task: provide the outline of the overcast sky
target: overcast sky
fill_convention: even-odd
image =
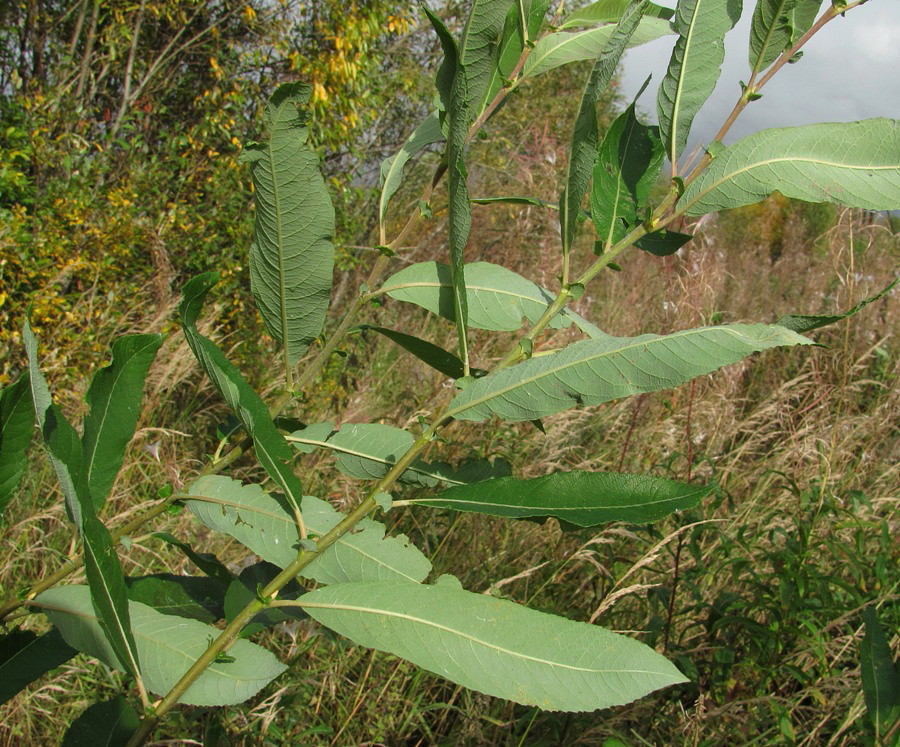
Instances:
[[[869,0],[869,2],[832,21],[810,41],[801,60],[782,69],[763,90],[763,98],[750,104],[741,115],[725,142],[731,142],[761,129],[832,121],[850,121],[881,116],[900,119],[900,0]],[[739,81],[749,77],[748,44],[750,20],[755,1],[744,0],[744,18],[726,38],[726,56],[717,88],[694,120],[690,145],[709,142],[740,95]],[[647,76],[652,73],[653,81],[639,101],[639,107],[651,121],[656,121],[655,92],[666,70],[675,36],[670,36],[627,52],[623,65],[622,93],[629,100],[634,96]],[[656,0],[660,4],[674,8],[675,0]]]

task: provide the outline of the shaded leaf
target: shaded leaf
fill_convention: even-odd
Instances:
[[[229,587],[225,599],[225,615],[228,622],[232,621],[248,604],[259,596],[259,592],[263,589],[277,576],[281,569],[276,565],[263,561],[244,569]],[[303,619],[307,617],[299,608],[285,607],[273,607],[259,611],[241,631],[241,637],[248,637],[280,623],[290,620]],[[304,591],[296,581],[291,581],[278,592],[278,600],[293,600],[298,598]]]
[[[635,242],[635,246],[656,256],[668,256],[676,252],[694,237],[691,235],[677,232],[666,229],[661,229],[645,235]]]
[[[138,602],[130,602],[129,606],[145,684],[149,690],[159,695],[166,694],[220,633],[219,629],[201,622],[164,614]],[[240,703],[252,696],[286,669],[270,652],[246,641],[238,641],[228,649],[229,662],[215,662],[204,671],[178,702],[192,705],[226,705]],[[51,589],[39,595],[35,601],[58,628],[69,645],[103,661],[109,666],[118,667],[117,661],[100,629],[90,602],[88,589],[83,586],[73,585]]]
[[[468,688],[548,710],[589,711],[629,702],[660,688],[687,681],[671,663],[644,644],[601,628],[524,608],[511,602],[456,589],[449,582],[434,586],[388,583],[340,584],[306,594],[299,602],[308,615],[359,644],[397,655]]]
[[[382,478],[397,461],[414,443],[414,437],[406,430],[383,424],[345,424],[337,431],[329,423],[313,425],[292,434],[287,439],[299,450],[307,454],[316,448],[330,449],[337,458],[339,470],[344,474],[359,479],[373,480]],[[505,460],[497,459],[492,463],[486,460],[479,460],[467,463],[455,468],[444,462],[430,463],[417,459],[399,477],[400,482],[426,487],[433,487],[442,483],[459,485],[495,477],[507,476],[510,472],[510,465]]]
[[[662,478],[618,473],[573,471],[556,473],[533,479],[506,477],[451,488],[431,497],[414,498],[404,503],[512,518],[536,518],[553,517],[572,525],[587,527],[615,521],[644,523],[658,520],[676,511],[695,507],[712,489],[707,486],[689,485]]]
[[[299,83],[288,83],[278,87],[267,104],[265,114],[269,137],[267,142],[247,145],[241,157],[243,161],[250,163],[256,209],[254,239],[250,252],[251,289],[269,333],[286,348],[289,363],[293,364],[303,355],[322,330],[332,282],[334,211],[319,168],[319,157],[307,144],[306,107],[312,87]]]
[[[84,467],[82,445],[75,430],[52,401],[50,392],[37,360],[37,344],[29,321],[26,317],[23,334],[29,362],[29,372],[36,418],[66,501],[70,516],[79,528],[83,544],[85,570],[93,606],[110,647],[125,670],[137,676],[139,671],[138,654],[131,628],[126,588],[121,567],[110,533],[97,516],[90,494]]]
[[[403,170],[406,164],[428,146],[443,140],[438,114],[434,111],[420,124],[395,155],[386,159],[382,162],[380,171],[381,191],[379,198],[379,221],[383,225],[387,212],[388,203],[399,187],[402,181]]]
[[[456,356],[434,344],[411,335],[386,328],[368,325],[361,325],[360,329],[374,331],[388,338],[436,370],[451,378],[456,379],[462,378],[465,374],[462,361]]]
[[[831,201],[845,206],[876,210],[893,210],[900,206],[900,120],[878,118],[849,123],[826,123],[761,131],[725,148],[686,190],[680,202],[687,215],[693,216],[759,202],[776,190],[788,197],[814,202]]]
[[[798,41],[813,25],[817,17],[822,4],[823,0],[800,0],[789,14],[790,20],[790,24],[792,32],[791,45]]]
[[[178,549],[202,571],[208,576],[217,582],[223,589],[227,589],[234,577],[225,565],[213,553],[197,553],[189,544],[179,540],[167,532],[154,532],[153,536]]]
[[[204,273],[188,283],[183,290],[183,297],[179,309],[184,333],[195,356],[215,386],[252,437],[257,457],[268,474],[282,490],[297,520],[302,496],[302,485],[291,468],[292,453],[284,438],[275,426],[264,402],[242,377],[239,371],[213,342],[199,333],[196,326],[196,321],[208,291],[217,283],[214,273]]]
[[[496,197],[474,198],[470,199],[473,204],[493,204],[497,203],[504,204],[524,204],[553,209],[558,209],[558,204],[535,197],[521,196],[498,196]]]
[[[553,295],[525,278],[502,266],[484,262],[467,263],[467,294],[470,300],[469,311],[469,327],[498,331],[515,331],[521,329],[523,317],[533,323],[543,314],[554,299]],[[416,304],[450,321],[455,320],[451,291],[452,286],[448,266],[435,262],[421,262],[405,268],[387,280],[380,291],[398,300]],[[592,324],[571,310],[564,309],[550,323],[550,328],[565,328],[574,323],[588,334],[604,334]]]
[[[667,389],[741,359],[752,353],[779,346],[808,345],[812,342],[778,325],[749,325],[735,324],[686,330],[665,336],[643,335],[638,337],[580,340],[555,353],[533,358],[474,381],[452,401],[445,416],[465,420],[481,420],[494,415],[510,421],[531,420],[553,414],[578,405],[593,405],[634,394]]]
[[[212,529],[229,534],[265,560],[283,568],[296,559],[298,541],[290,513],[282,502],[253,484],[244,485],[224,476],[205,476],[194,482],[187,491],[195,498],[184,501],[199,520]],[[302,576],[324,583],[338,583],[361,580],[395,580],[421,582],[432,567],[426,557],[403,536],[384,538],[385,527],[380,523],[366,519],[358,524],[358,532],[344,535],[304,569]],[[306,495],[303,499],[304,520],[311,535],[321,536],[337,525],[344,516],[323,500]]]
[[[573,129],[568,161],[565,186],[560,196],[560,226],[563,254],[568,255],[575,237],[577,222],[584,196],[587,190],[600,141],[597,123],[597,102],[612,80],[624,51],[636,32],[647,4],[636,1],[624,8],[622,20],[615,28],[596,60],[583,93]]]
[[[164,614],[173,615],[211,623],[224,617],[223,601],[227,587],[216,579],[208,577],[184,576],[164,573],[126,578],[128,600],[140,602]]]
[[[123,696],[119,696],[111,700],[91,705],[68,727],[62,742],[62,747],[126,747],[130,738],[140,725],[140,715]]]
[[[0,518],[18,486],[27,464],[26,452],[31,442],[34,426],[34,412],[29,377],[24,373],[16,382],[0,391]]]
[[[752,18],[749,48],[749,60],[751,71],[758,72],[767,68],[786,50],[790,47],[794,36],[791,22],[798,0],[758,0]]]
[[[673,49],[667,71],[658,91],[657,108],[661,135],[670,160],[676,162],[685,147],[694,117],[712,92],[719,77],[724,54],[724,37],[740,18],[743,0],[679,0],[674,19],[674,27],[679,36]]]
[[[453,83],[456,76],[459,54],[456,42],[444,23],[426,4],[422,2],[420,6],[435,32],[441,45],[444,56],[436,76],[435,83],[438,94],[441,114],[445,115],[449,109]],[[444,122],[443,115],[440,120],[442,125]]]
[[[38,635],[32,631],[14,630],[0,639],[0,704],[5,703],[35,680],[71,659],[77,652],[67,644],[56,629],[42,635]]]
[[[94,506],[98,510],[103,506],[124,460],[125,451],[134,433],[140,409],[146,375],[163,341],[161,334],[125,335],[112,344],[112,362],[95,373],[86,396],[89,411],[84,420],[82,440],[85,476]]]
[[[860,649],[860,654],[862,685],[867,712],[876,732],[879,736],[885,733],[900,716],[900,670],[894,660],[886,634],[879,622],[874,608],[870,606],[864,610],[865,632]]]
[[[563,65],[589,59],[596,59],[609,41],[616,29],[615,23],[579,31],[558,31],[547,34],[537,41],[523,68],[523,77],[533,77]],[[628,44],[629,48],[642,45],[671,33],[669,23],[664,19],[649,17],[644,17]]]
[[[854,315],[870,304],[887,296],[900,282],[900,274],[888,286],[878,293],[860,302],[846,312],[832,315],[787,315],[780,318],[776,324],[801,334],[844,320]]]
[[[638,121],[633,102],[611,125],[598,150],[594,167],[591,197],[591,211],[592,219],[606,251],[625,236],[639,223],[638,213],[646,204],[659,175],[664,157],[664,150],[657,127],[644,125]]]

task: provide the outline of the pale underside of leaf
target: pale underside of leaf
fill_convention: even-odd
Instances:
[[[681,200],[687,215],[696,215],[756,203],[776,190],[788,197],[814,202],[831,201],[845,206],[876,210],[892,210],[900,207],[900,120],[880,118],[850,123],[827,123],[762,131],[741,140],[720,152],[710,166],[687,189]]]
[[[160,695],[166,694],[221,631],[198,621],[163,614],[138,602],[130,602],[129,607],[134,635],[141,662],[141,674],[148,689]],[[253,695],[287,668],[270,653],[255,644],[239,640],[227,651],[235,661],[212,664],[187,691],[179,702],[191,705],[223,705],[240,703]],[[54,588],[36,597],[37,603],[60,630],[67,643],[72,647],[96,657],[113,667],[119,667],[116,657],[102,633],[92,608],[87,587],[78,585]]]
[[[629,702],[656,689],[686,681],[679,671],[663,657],[641,643],[594,626],[530,610],[510,602],[456,589],[449,583],[432,586],[376,583],[336,585],[304,595],[298,602],[309,615],[357,643],[394,654],[467,687],[499,697],[549,710],[588,711]]]

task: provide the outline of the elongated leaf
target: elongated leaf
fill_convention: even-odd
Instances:
[[[5,703],[35,680],[71,659],[77,652],[64,641],[56,629],[39,636],[32,631],[14,630],[0,639],[0,704]]]
[[[644,644],[595,626],[530,610],[514,603],[456,589],[449,582],[432,586],[386,583],[336,585],[307,594],[298,602],[311,617],[362,645],[390,652],[462,685],[491,695],[550,710],[589,711],[626,703],[663,687],[687,681],[671,663]]]
[[[632,0],[597,0],[597,1],[577,10],[570,14],[558,28],[563,30],[575,27],[592,26],[601,23],[617,22],[621,19]],[[668,20],[675,14],[673,10],[648,1],[643,15]]]
[[[0,518],[18,486],[27,464],[26,453],[32,438],[34,427],[34,412],[29,377],[24,374],[14,383],[0,391]]]
[[[264,560],[245,568],[229,587],[226,594],[224,608],[227,621],[231,622],[248,604],[259,596],[260,590],[264,589],[281,571],[279,567]],[[285,607],[270,607],[257,613],[241,631],[241,637],[249,637],[267,628],[292,619],[302,619],[308,617],[299,608]],[[291,581],[278,592],[278,600],[290,600],[298,598],[304,591],[296,581]]]
[[[563,255],[567,256],[573,243],[582,202],[590,180],[592,167],[597,156],[599,141],[596,106],[600,96],[607,88],[615,73],[621,57],[636,32],[647,4],[636,1],[623,8],[622,22],[618,24],[597,58],[583,93],[573,129],[565,186],[560,197],[560,226]]]
[[[251,164],[256,210],[255,237],[250,253],[251,289],[266,326],[272,336],[285,347],[291,364],[297,361],[321,332],[332,284],[334,211],[319,169],[319,158],[307,143],[306,113],[302,111],[309,99],[311,87],[300,82],[280,85],[270,99],[265,112],[269,141],[246,146],[241,158]]]
[[[184,501],[190,509],[207,527],[229,534],[262,558],[283,568],[297,557],[297,537],[290,512],[277,498],[264,492],[258,485],[244,485],[224,476],[206,476],[194,482],[187,491],[197,498]],[[370,520],[365,520],[358,525],[360,531],[344,536],[327,549],[302,572],[305,577],[324,583],[370,580],[398,580],[419,583],[429,573],[431,565],[427,558],[402,535],[384,539],[384,525]],[[303,500],[304,520],[311,535],[323,536],[345,516],[317,497],[304,496]]]
[[[724,54],[724,37],[740,18],[743,0],[679,0],[674,20],[675,30],[679,37],[675,44],[666,74],[659,88],[657,105],[660,130],[669,158],[674,163],[684,150],[694,117],[712,92],[719,77]]]
[[[471,225],[471,214],[464,154],[469,127],[478,115],[481,100],[490,83],[490,76],[497,63],[497,50],[504,19],[511,5],[510,0],[473,0],[458,51],[457,67],[448,110],[449,127],[447,149],[449,191],[448,214],[450,269],[454,315],[459,341],[459,355],[468,374],[469,360],[466,328],[468,313],[464,264],[464,253]]]
[[[785,315],[775,323],[801,334],[844,320],[854,315],[870,304],[887,296],[900,282],[900,274],[888,286],[878,293],[862,301],[844,313],[829,315]]]
[[[305,429],[294,432],[288,439],[298,450],[308,454],[317,447],[331,450],[337,458],[340,471],[348,476],[360,479],[374,480],[383,477],[402,455],[413,445],[414,439],[410,433],[402,429],[382,424],[346,424],[336,431],[330,423],[311,425]],[[492,463],[485,460],[470,462],[456,468],[444,462],[430,463],[416,459],[399,478],[401,482],[426,487],[434,487],[441,484],[460,485],[480,480],[510,475],[510,466],[505,460],[497,459]]]
[[[656,256],[668,256],[676,252],[694,237],[691,235],[677,232],[666,229],[659,229],[642,237],[635,242],[635,246],[647,252]]]
[[[644,125],[638,121],[633,103],[611,125],[598,151],[594,168],[591,201],[592,219],[605,250],[626,236],[641,220],[638,214],[644,208],[659,175],[664,157],[664,150],[657,127]]]
[[[110,533],[96,515],[85,474],[81,443],[76,432],[53,402],[46,380],[40,370],[37,355],[37,343],[27,317],[22,334],[29,360],[29,371],[36,418],[66,501],[70,516],[78,526],[83,541],[84,563],[92,602],[109,645],[125,670],[135,675],[139,672],[138,654],[131,628],[126,588],[122,571]]]
[[[131,602],[129,606],[142,667],[141,672],[147,688],[158,695],[165,695],[220,633],[219,629],[197,621],[164,614],[138,602]],[[184,704],[207,706],[237,704],[251,697],[286,669],[270,652],[247,641],[237,641],[228,651],[229,662],[216,662],[204,671],[179,701]],[[54,588],[39,595],[35,601],[58,628],[69,645],[101,660],[110,666],[118,667],[118,663],[102,633],[90,603],[89,592],[85,586],[73,585]]]
[[[535,197],[523,196],[497,196],[495,197],[473,198],[470,200],[474,204],[523,204],[552,209],[558,209],[558,204]]]
[[[140,716],[124,697],[119,696],[111,700],[94,704],[89,707],[70,725],[63,739],[62,747],[125,747],[140,724]]]
[[[459,358],[440,347],[422,339],[386,328],[362,324],[361,329],[370,330],[378,333],[393,341],[428,365],[447,376],[454,379],[462,378],[465,374],[463,364]]]
[[[875,210],[892,210],[900,206],[900,120],[879,118],[851,123],[828,123],[761,131],[723,149],[708,168],[687,188],[681,202],[689,216],[757,203],[776,190],[788,197],[814,202],[830,201],[847,206]]]
[[[813,25],[817,17],[822,4],[823,0],[800,0],[789,14],[792,33],[791,43],[792,45],[800,39]]]
[[[758,72],[767,68],[787,49],[791,46],[793,35],[791,22],[798,0],[758,0],[753,15],[750,33],[749,60],[751,71]]]
[[[579,31],[558,31],[544,35],[537,43],[523,66],[523,77],[533,77],[563,65],[589,59],[596,59],[610,39],[616,28],[615,23]],[[672,33],[668,21],[658,18],[644,17],[627,46],[632,47],[644,44]]]
[[[706,486],[688,485],[662,478],[616,473],[572,471],[556,473],[533,479],[507,477],[451,488],[435,496],[410,499],[407,503],[512,518],[553,517],[572,525],[588,527],[614,521],[644,523],[658,520],[676,511],[695,507],[712,488]]]
[[[514,331],[521,328],[523,318],[534,323],[554,300],[554,295],[503,266],[482,262],[467,264],[467,294],[471,301],[469,311],[469,327],[498,331]],[[418,305],[450,321],[455,320],[451,294],[452,285],[449,269],[446,265],[435,262],[422,262],[405,268],[387,280],[381,290],[393,298]],[[550,328],[565,328],[574,323],[586,333],[604,335],[601,331],[574,312],[565,309],[550,322]]]
[[[453,83],[456,76],[459,54],[456,41],[442,20],[428,8],[427,4],[421,3],[421,7],[433,28],[441,45],[444,56],[437,73],[435,83],[438,94],[438,103],[440,110],[440,121],[443,128],[445,124],[445,115],[449,109]]]
[[[190,544],[183,542],[166,532],[154,532],[153,536],[178,549],[202,571],[223,589],[227,589],[234,577],[225,565],[212,553],[197,553]]]
[[[633,338],[614,338],[578,341],[559,352],[534,358],[475,380],[452,401],[446,416],[464,420],[481,420],[493,415],[512,421],[532,420],[556,413],[577,405],[593,405],[634,394],[667,389],[740,360],[752,353],[780,346],[807,345],[812,342],[783,327],[775,325],[751,325],[735,324],[687,330],[664,336],[644,335]]]
[[[164,614],[174,615],[210,623],[222,618],[224,614],[223,603],[227,587],[216,579],[204,576],[182,576],[165,573],[126,578],[129,600],[140,602]]]
[[[94,376],[86,396],[89,412],[85,418],[82,437],[85,476],[94,506],[98,510],[103,506],[124,460],[125,450],[133,435],[139,413],[146,375],[163,341],[161,334],[126,335],[113,342],[111,364],[99,370]]]
[[[263,401],[243,378],[238,370],[212,341],[200,334],[195,325],[207,293],[215,285],[216,279],[214,273],[205,273],[195,278],[186,285],[183,291],[183,298],[179,309],[184,333],[195,356],[206,373],[253,439],[257,457],[266,471],[282,490],[296,516],[300,513],[300,504],[302,497],[302,486],[291,467],[292,453],[282,435],[275,426]]]
[[[406,164],[428,146],[438,142],[443,139],[439,118],[437,112],[433,112],[420,124],[395,155],[384,160],[381,165],[380,175],[381,181],[381,193],[379,199],[379,222],[383,225],[386,217],[388,204],[402,182],[403,170]]]
[[[512,3],[505,19],[496,64],[491,71],[489,83],[485,90],[478,110],[480,114],[494,98],[512,74],[524,50],[519,4],[524,15],[529,41],[537,37],[550,4],[550,0],[519,0]]]
[[[861,673],[863,690],[867,712],[877,734],[882,735],[900,716],[900,670],[894,660],[888,640],[873,608],[868,606],[864,613],[865,633],[860,650]]]

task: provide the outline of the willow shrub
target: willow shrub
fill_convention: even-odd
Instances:
[[[462,465],[438,461],[442,434],[456,422],[536,421],[571,408],[673,387],[774,347],[810,345],[804,333],[855,313],[867,302],[834,317],[788,315],[775,324],[727,324],[631,338],[612,337],[567,307],[626,250],[673,254],[691,238],[670,228],[680,218],[756,203],[776,191],[792,198],[876,210],[900,208],[900,127],[894,119],[805,126],[760,132],[726,147],[721,141],[737,116],[824,25],[863,2],[837,2],[821,10],[821,0],[759,0],[753,13],[749,77],[720,133],[693,165],[684,156],[692,121],[719,78],[724,36],[740,18],[740,0],[681,0],[675,13],[648,2],[597,2],[563,19],[547,20],[549,0],[475,0],[459,39],[425,8],[445,54],[436,81],[435,109],[381,168],[378,257],[367,281],[329,338],[321,340],[332,284],[334,212],[307,135],[308,85],[283,84],[267,103],[267,140],[245,146],[255,188],[256,226],[250,257],[252,291],[267,329],[280,345],[286,393],[265,403],[216,344],[196,327],[217,277],[203,273],[183,287],[181,329],[201,366],[243,427],[229,449],[189,484],[111,531],[99,517],[135,428],[144,378],[163,340],[157,335],[125,335],[113,345],[112,362],[94,375],[80,432],[59,411],[41,373],[35,336],[25,323],[28,371],[2,394],[1,499],[8,503],[24,470],[35,420],[54,469],[83,552],[0,609],[11,630],[4,642],[3,691],[6,698],[78,650],[129,674],[129,696],[89,707],[72,731],[100,734],[104,743],[141,744],[173,706],[241,704],[285,671],[286,665],[247,637],[291,617],[308,617],[361,645],[390,652],[473,690],[550,710],[587,711],[623,704],[687,679],[666,657],[632,638],[469,591],[452,575],[430,578],[431,562],[405,536],[390,536],[373,516],[396,511],[466,511],[517,520],[553,517],[566,525],[590,527],[613,521],[647,523],[699,504],[712,488],[639,474],[574,471],[523,480],[492,455]],[[585,58],[595,61],[577,109],[568,165],[557,205],[517,194],[478,200],[536,204],[560,214],[559,287],[548,291],[509,269],[466,257],[472,201],[467,189],[466,145],[523,81]],[[455,325],[459,344],[453,352],[399,330],[366,325],[454,383],[443,400],[410,431],[375,423],[300,422],[302,399],[363,309],[383,295],[421,307]],[[223,563],[195,555],[206,575],[124,579],[118,554],[128,552],[128,536],[174,506],[185,506],[208,528],[229,535],[261,559],[237,577]],[[595,108],[628,46],[674,35],[674,53],[657,95],[659,127],[642,123],[632,103],[600,138]],[[332,453],[336,470],[362,482],[359,502],[347,514],[304,492],[293,461],[316,449]],[[431,192],[447,177],[449,245],[443,255],[387,274],[411,229],[430,214]],[[389,209],[409,161],[440,146],[443,156],[418,205],[395,237],[388,239]],[[516,333],[517,341],[489,371],[474,367],[469,342],[472,329]],[[228,466],[251,447],[272,488],[227,477]],[[595,233],[594,258],[576,275],[572,257],[583,222]],[[561,350],[541,349],[544,331],[574,325],[582,336]],[[40,637],[14,626],[26,614],[45,614],[55,629]],[[666,158],[673,164],[667,191],[657,204],[650,201]],[[87,585],[61,583],[83,564]],[[880,707],[878,729],[892,729]]]

